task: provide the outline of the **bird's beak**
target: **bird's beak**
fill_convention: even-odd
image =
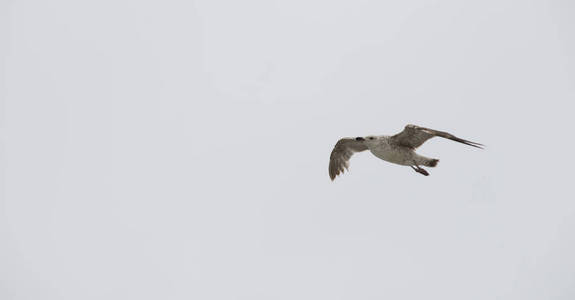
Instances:
[[[355,140],[358,141],[364,141],[366,140],[362,137],[356,137]]]

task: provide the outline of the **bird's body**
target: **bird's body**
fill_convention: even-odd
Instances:
[[[426,176],[430,174],[427,171],[419,166],[435,167],[439,160],[422,156],[416,153],[415,150],[430,138],[437,136],[446,138],[481,149],[483,145],[456,137],[446,132],[439,131],[414,125],[407,125],[401,133],[391,136],[383,135],[340,139],[335,146],[330,156],[329,173],[332,180],[338,175],[348,168],[350,159],[353,153],[368,150],[375,156],[390,163],[412,167],[415,171]]]
[[[390,136],[374,136],[376,142],[372,143],[366,143],[370,152],[375,156],[379,158],[388,162],[400,165],[409,166],[416,162],[420,165],[424,164],[425,161],[429,160],[429,159],[419,155],[411,148],[403,147],[396,145],[390,140]]]

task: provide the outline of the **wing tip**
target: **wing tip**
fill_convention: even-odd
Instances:
[[[331,181],[333,182],[336,178],[338,176],[341,174],[345,173],[345,169],[342,168],[341,170],[337,169],[330,170],[329,174],[330,176]]]
[[[484,149],[485,147],[485,145],[479,143],[468,141],[467,140],[465,144],[481,149]]]

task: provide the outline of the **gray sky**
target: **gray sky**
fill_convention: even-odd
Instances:
[[[522,299],[575,299],[575,198],[573,194],[575,83],[575,6],[572,1],[316,1],[135,1],[7,0],[0,3],[1,106],[0,299]],[[339,137],[398,133],[407,122],[443,130],[488,146],[482,151],[443,139],[431,139],[418,152],[442,160],[428,178],[363,152],[352,158],[350,171],[331,183],[327,170],[330,151]]]

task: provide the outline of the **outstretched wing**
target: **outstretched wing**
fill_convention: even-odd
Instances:
[[[363,151],[369,149],[361,141],[357,141],[353,138],[341,138],[336,144],[330,155],[329,172],[330,177],[332,182],[338,174],[345,172],[343,171],[348,168],[349,164],[349,160],[354,153]]]
[[[482,149],[484,145],[477,143],[473,142],[463,139],[457,137],[449,133],[435,130],[414,125],[409,124],[405,127],[403,131],[391,137],[394,142],[399,145],[416,149],[428,140],[436,136],[442,137],[468,145]]]

